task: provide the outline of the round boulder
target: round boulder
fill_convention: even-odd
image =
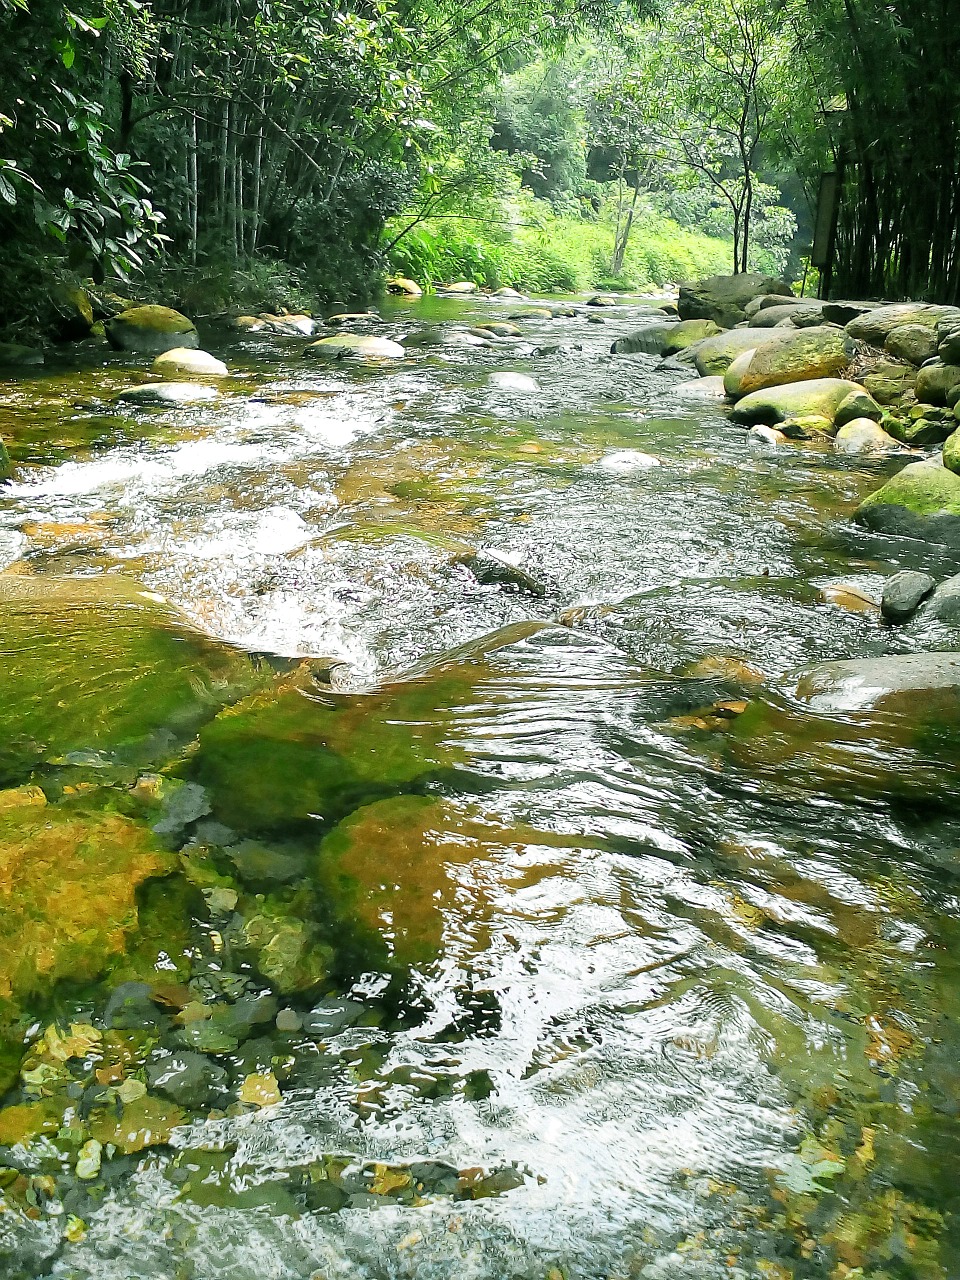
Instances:
[[[698,372],[703,376],[722,376],[736,357],[748,350],[752,350],[768,343],[782,341],[784,334],[773,329],[760,329],[751,327],[727,331],[706,339],[687,349],[687,354],[692,357]]]
[[[398,276],[390,279],[387,283],[387,291],[392,294],[413,297],[417,297],[422,296],[422,289],[417,283],[408,278]]]
[[[852,338],[882,347],[892,332],[903,326],[923,326],[935,332],[939,321],[959,314],[956,308],[913,302],[900,304],[884,305],[870,310],[850,321],[845,328]]]
[[[920,369],[917,375],[915,391],[918,401],[922,403],[942,406],[950,403],[950,393],[960,385],[960,365],[948,364],[938,361]]]
[[[926,325],[912,324],[905,324],[892,329],[888,335],[884,344],[885,349],[896,359],[919,367],[937,355],[937,340],[935,330]]]
[[[768,388],[751,393],[739,400],[733,411],[733,420],[748,425],[760,424],[775,425],[806,415],[816,415],[840,426],[858,417],[880,418],[882,410],[858,384],[841,379],[816,379]]]
[[[933,458],[905,466],[899,473],[861,503],[854,517],[858,523],[876,532],[926,541],[960,549],[960,477],[943,465],[942,457]]]
[[[156,355],[174,348],[197,348],[200,342],[193,322],[179,312],[163,306],[146,305],[131,308],[105,320],[105,329],[108,340],[117,349],[151,355]]]
[[[811,328],[793,333],[787,333],[755,350],[738,372],[736,394],[743,396],[768,387],[834,377],[846,371],[853,353],[853,345],[842,330],[830,328]],[[732,391],[732,384],[726,388],[729,395]],[[770,308],[767,315],[776,309]]]
[[[182,348],[172,348],[157,356],[152,365],[153,372],[165,376],[195,375],[200,376],[228,376],[228,369],[224,363],[207,352],[198,349]]]
[[[533,377],[521,373],[506,371],[500,371],[489,374],[487,380],[489,385],[500,390],[511,392],[529,394],[540,391],[539,383]]]
[[[442,291],[448,294],[461,295],[472,294],[478,292],[478,287],[476,283],[472,281],[459,281],[442,286]]]
[[[872,454],[896,451],[902,448],[901,444],[884,430],[879,424],[867,418],[855,418],[841,427],[834,438],[834,446],[838,452],[852,455],[861,454]]]
[[[337,335],[324,338],[307,346],[304,354],[309,356],[336,360],[353,358],[366,359],[394,359],[403,357],[405,353],[404,349],[400,344],[381,337],[347,333],[342,333]]]
[[[927,573],[905,570],[892,575],[884,584],[881,603],[881,611],[885,619],[894,623],[904,622],[914,613],[922,601],[928,597],[935,587],[935,580]]]

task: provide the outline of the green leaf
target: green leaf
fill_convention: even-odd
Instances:
[[[0,199],[2,199],[11,206],[17,204],[17,197],[15,188],[3,173],[0,173]]]

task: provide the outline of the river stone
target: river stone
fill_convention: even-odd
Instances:
[[[949,316],[942,319],[937,325],[938,353],[940,360],[946,364],[960,364],[960,316]]]
[[[750,318],[751,327],[770,328],[787,322],[795,327],[805,327],[822,322],[822,310],[819,305],[804,305],[797,300],[793,303],[780,306],[763,308]]]
[[[931,703],[955,716],[960,712],[960,653],[920,653],[828,662],[795,673],[794,696],[817,712],[842,713],[877,711],[903,715],[909,720],[930,709]]]
[[[936,330],[938,321],[959,314],[956,308],[923,303],[907,303],[883,305],[869,311],[848,322],[845,328],[851,337],[875,346],[883,346],[889,336],[894,330],[906,325],[925,327],[932,331]]]
[[[787,443],[788,437],[782,432],[773,427],[766,425],[757,425],[750,428],[748,436],[752,442],[771,448],[777,448]]]
[[[390,340],[378,336],[342,333],[337,335],[324,338],[307,346],[304,355],[329,359],[362,358],[360,359],[392,359],[404,357],[405,353],[403,346]]]
[[[146,384],[124,390],[113,397],[113,402],[150,406],[183,407],[217,399],[220,393],[217,389],[200,384],[180,382],[147,383]]]
[[[404,348],[414,348],[438,346],[489,348],[492,344],[491,338],[482,338],[462,328],[452,327],[450,328],[434,328],[415,332],[403,337],[401,341]]]
[[[151,1060],[146,1067],[146,1077],[150,1089],[163,1094],[182,1107],[193,1110],[210,1107],[219,1101],[228,1086],[228,1075],[226,1070],[202,1054],[191,1050],[180,1050],[167,1057]]]
[[[11,476],[13,469],[10,457],[4,441],[0,438],[0,481],[7,479]]]
[[[943,445],[942,458],[943,465],[954,474],[960,475],[960,429],[957,429],[947,438]]]
[[[917,539],[960,549],[960,477],[946,468],[939,456],[905,466],[899,473],[861,503],[854,516],[857,522],[876,532]]]
[[[923,619],[932,618],[942,622],[954,624],[960,622],[960,573],[947,579],[936,587],[923,609],[922,614]]]
[[[816,415],[827,419],[839,427],[858,417],[880,418],[881,410],[858,384],[840,379],[816,379],[767,388],[754,392],[738,401],[732,413],[733,420],[748,425],[760,424],[775,425],[806,415]]]
[[[829,328],[811,328],[782,336],[779,340],[757,349],[736,375],[736,393],[738,397],[770,387],[835,377],[846,371],[853,353],[853,345],[842,330]],[[731,395],[735,379],[731,379],[729,386],[725,379],[725,389]]]
[[[422,296],[423,289],[414,281],[408,278],[397,276],[388,280],[386,285],[388,293],[412,297],[417,297]]]
[[[147,305],[131,308],[105,320],[105,330],[109,341],[115,348],[151,355],[156,355],[173,348],[196,348],[200,344],[194,323],[179,312],[163,306]]]
[[[20,368],[42,366],[45,360],[43,350],[16,343],[0,342],[0,367]]]
[[[935,331],[926,325],[904,324],[892,329],[887,336],[884,346],[886,351],[898,360],[907,362],[915,366],[920,366],[937,355],[937,341]]]
[[[505,286],[495,290],[492,295],[495,298],[521,299],[525,296],[517,290],[509,286]]]
[[[363,312],[339,312],[326,318],[324,322],[327,326],[338,327],[351,322],[378,322],[381,318],[374,312],[367,311]]]
[[[0,786],[9,785],[47,759],[70,759],[76,753],[97,752],[99,773],[107,777],[111,758],[141,765],[172,755],[178,742],[191,738],[204,720],[212,718],[225,704],[269,682],[249,656],[196,631],[180,613],[132,580],[115,575],[80,578],[0,575],[0,628],[5,638],[4,673],[7,691],[0,703]]]
[[[489,385],[500,390],[526,394],[531,394],[540,391],[540,386],[536,379],[528,375],[509,371],[498,371],[488,375],[487,381]]]
[[[745,319],[745,306],[758,295],[776,294],[788,297],[793,296],[791,286],[782,280],[756,274],[742,273],[734,275],[719,275],[680,285],[678,304],[680,319],[710,319],[722,327],[731,327]],[[724,372],[720,369],[709,372]]]
[[[505,558],[487,549],[465,551],[453,557],[451,563],[464,565],[481,585],[494,585],[542,599],[546,594],[546,586],[542,581]]]
[[[955,429],[955,420],[948,417],[944,418],[939,417],[945,412],[932,406],[914,406],[914,410],[926,408],[927,412],[918,417],[912,414],[908,417],[900,413],[886,413],[881,423],[890,434],[906,446],[924,448],[944,443]]]
[[[261,313],[258,318],[266,327],[268,331],[279,336],[288,337],[312,337],[316,329],[316,324],[312,317],[302,314],[280,313],[282,314]]]
[[[918,375],[915,367],[906,363],[887,360],[881,360],[873,363],[862,377],[862,384],[878,403],[885,405],[897,404],[906,396],[914,392]]]
[[[901,623],[907,620],[934,589],[936,582],[929,574],[916,571],[905,570],[895,574],[885,582],[882,595],[881,612],[888,621],[895,623]]]
[[[834,439],[834,447],[839,452],[852,455],[880,453],[901,450],[901,443],[889,434],[875,421],[865,418],[856,418],[843,425],[838,431]]]
[[[877,309],[884,304],[868,301],[831,300],[825,301],[821,304],[824,322],[840,324],[844,326],[854,319],[869,312]]]
[[[227,365],[207,352],[198,349],[180,348],[172,348],[157,356],[152,365],[153,372],[166,376],[177,375],[226,376],[228,372]]]
[[[368,1013],[368,1006],[361,1002],[344,997],[328,997],[316,1004],[311,1011],[303,1016],[302,1027],[307,1034],[323,1039],[328,1038],[355,1024]]]
[[[585,305],[592,307],[605,308],[617,306],[619,302],[617,298],[611,295],[596,294],[587,300]]]
[[[719,326],[708,320],[690,320],[673,324],[667,323],[651,324],[615,341],[610,349],[612,354],[630,354],[641,353],[653,355],[672,355],[698,342],[721,333]]]
[[[510,313],[508,318],[512,321],[530,319],[555,319],[555,312],[549,308],[545,307],[529,307],[517,312]]]
[[[687,402],[705,402],[722,401],[725,396],[724,379],[718,376],[692,379],[675,385],[672,389],[672,394],[676,397]]]
[[[692,357],[698,372],[703,376],[723,375],[736,357],[748,350],[754,350],[769,343],[782,341],[784,335],[774,329],[743,328],[727,331],[706,339],[688,348],[686,354]]]
[[[949,394],[960,385],[960,365],[944,364],[941,360],[920,369],[916,377],[915,392],[918,402],[941,406],[950,404]]]
[[[478,332],[481,336],[490,335],[500,338],[517,337],[522,336],[522,330],[515,324],[505,321],[486,321],[474,326],[472,331]]]
[[[809,300],[800,298],[789,298],[782,294],[766,294],[753,298],[744,308],[745,316],[748,320],[753,318],[761,311],[773,308],[780,308],[790,306],[800,307],[810,305]],[[811,305],[819,305],[815,303]]]
[[[442,285],[442,291],[449,294],[463,295],[476,293],[478,290],[478,286],[475,282],[469,281],[460,281]]]

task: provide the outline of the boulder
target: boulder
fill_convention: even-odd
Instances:
[[[743,328],[724,332],[704,340],[687,349],[687,355],[692,358],[699,373],[703,376],[723,375],[734,359],[745,351],[754,349],[771,342],[781,341],[784,335],[772,329]]]
[[[942,454],[942,460],[945,467],[955,474],[960,475],[960,428],[951,433],[944,443]]]
[[[615,296],[598,294],[593,296],[586,301],[586,305],[592,307],[613,307],[618,305],[618,300]]]
[[[785,334],[755,350],[726,387],[728,394],[733,394],[735,381],[737,396],[745,396],[768,387],[835,377],[845,372],[853,354],[853,345],[843,330],[819,327]],[[771,307],[766,314],[771,314],[775,309]]]
[[[329,327],[339,327],[345,324],[357,322],[361,323],[368,322],[378,322],[381,318],[374,312],[367,311],[363,312],[340,312],[331,315],[323,322]]]
[[[913,393],[917,378],[917,371],[915,367],[906,363],[887,360],[881,360],[873,363],[862,377],[862,384],[878,403],[885,405],[897,404],[906,396]]]
[[[341,333],[335,336],[324,338],[307,346],[304,354],[313,357],[335,360],[358,358],[376,360],[401,358],[406,354],[402,345],[381,337],[348,333]]]
[[[927,404],[943,406],[951,403],[950,393],[960,386],[960,364],[944,364],[941,360],[920,369],[916,378],[915,391],[918,401]]]
[[[480,323],[469,330],[482,336],[491,336],[499,338],[516,337],[522,336],[522,331],[517,325],[507,321],[494,321]]]
[[[707,338],[721,333],[719,326],[708,320],[691,320],[673,324],[667,323],[651,324],[614,342],[611,348],[612,354],[630,354],[641,353],[667,356],[675,354]]]
[[[952,576],[937,586],[930,596],[922,612],[923,620],[935,619],[941,622],[953,624],[960,623],[960,574]]]
[[[217,389],[196,383],[171,382],[145,384],[127,389],[115,395],[112,402],[148,406],[183,407],[214,400],[220,395]]]
[[[840,379],[816,379],[768,388],[754,392],[738,401],[732,413],[733,420],[748,425],[760,424],[775,425],[806,415],[815,415],[825,418],[839,427],[859,417],[879,420],[882,410],[858,384]]]
[[[455,295],[466,295],[478,292],[478,285],[472,281],[460,281],[447,284],[441,286],[442,292]]]
[[[58,337],[67,341],[80,340],[88,336],[94,324],[94,315],[92,302],[86,291],[78,286],[62,285],[54,289],[51,300],[58,317]]]
[[[12,464],[5,443],[0,438],[0,481],[8,479],[12,473]]]
[[[919,367],[937,355],[937,340],[935,331],[927,325],[910,323],[898,326],[890,331],[884,344],[885,350],[896,359]]]
[[[521,299],[525,296],[512,287],[506,286],[498,289],[493,292],[492,296],[496,298]]]
[[[897,440],[910,447],[925,448],[945,442],[955,429],[955,421],[947,411],[930,406],[915,405],[909,415],[898,413],[886,413],[881,421],[885,429]]]
[[[777,448],[787,443],[788,437],[781,431],[766,425],[756,425],[749,430],[748,435],[752,442],[770,448]]]
[[[417,297],[422,296],[422,288],[415,282],[408,278],[397,276],[388,280],[386,285],[388,293],[410,297]]]
[[[402,341],[403,348],[440,347],[490,347],[493,340],[489,337],[483,338],[464,329],[451,327],[423,330],[403,336]]]
[[[228,369],[224,363],[207,352],[198,349],[180,348],[173,348],[157,356],[152,365],[153,372],[166,376],[177,375],[218,376],[228,376]]]
[[[895,623],[901,623],[907,620],[935,588],[935,581],[928,573],[905,570],[891,576],[884,584],[881,603],[881,612],[888,621]]]
[[[834,446],[838,452],[854,455],[859,454],[872,454],[897,451],[902,448],[901,443],[885,431],[878,423],[866,418],[857,418],[842,426],[838,431],[834,440]]]
[[[316,328],[316,324],[312,317],[304,314],[292,314],[288,313],[274,314],[264,312],[260,314],[258,318],[266,327],[268,331],[279,336],[288,337],[312,337]]]
[[[781,280],[756,274],[744,274],[715,276],[702,279],[695,283],[682,284],[679,291],[678,310],[681,319],[709,319],[723,327],[731,327],[746,318],[745,308],[748,303],[758,296],[774,294],[788,297],[793,296],[790,285]]]
[[[821,304],[824,322],[846,325],[852,320],[880,307],[882,304],[876,302],[839,300],[832,300]]]
[[[761,311],[772,308],[779,308],[789,306],[807,306],[809,301],[801,298],[789,298],[782,294],[773,293],[759,296],[752,299],[744,308],[745,318],[750,319],[754,317]]]
[[[960,549],[960,477],[945,467],[940,456],[908,465],[878,490],[863,501],[853,517],[858,523],[876,532],[926,541]]]
[[[955,714],[960,713],[960,653],[921,653],[821,663],[797,673],[795,679],[794,696],[815,712],[848,714],[867,711],[901,715],[910,720],[922,717],[925,702],[928,710],[932,701]],[[935,695],[932,699],[918,699],[918,695]]]
[[[795,327],[808,327],[822,322],[822,309],[818,304],[806,305],[797,300],[787,305],[762,308],[749,319],[752,327],[771,328],[786,322]]]
[[[860,315],[847,323],[846,328],[852,338],[877,346],[883,346],[892,331],[905,325],[922,326],[935,331],[939,321],[949,316],[959,314],[955,308],[923,303],[907,303],[882,305]]]
[[[105,320],[105,329],[108,340],[115,348],[154,356],[174,348],[197,348],[200,342],[193,322],[179,312],[163,306],[146,305],[131,308]]]
[[[960,318],[956,314],[945,317],[939,321],[937,327],[938,354],[943,364],[960,364]]]
[[[693,379],[676,385],[672,389],[673,395],[682,400],[689,402],[718,402],[723,400],[725,395],[724,380],[718,376]]]
[[[508,318],[512,321],[531,319],[552,319],[556,318],[556,314],[552,309],[545,307],[529,307],[517,312],[511,313]]]
[[[0,367],[17,368],[43,366],[45,358],[42,350],[15,343],[0,342]]]

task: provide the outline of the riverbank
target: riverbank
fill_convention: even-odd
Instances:
[[[608,349],[670,320],[670,300],[450,296],[386,301],[380,312],[306,334],[197,324],[195,342],[228,372],[153,371],[154,352],[97,350],[7,377],[0,410],[14,470],[0,497],[5,698],[1,714],[7,1082],[0,1118],[3,1261],[14,1276],[168,1276],[185,1259],[199,1278],[380,1269],[384,1274],[579,1275],[818,1277],[895,1265],[925,1280],[954,1268],[947,1171],[955,1148],[953,815],[948,801],[958,753],[950,701],[920,685],[893,708],[831,704],[830,663],[955,650],[953,626],[923,613],[892,629],[874,603],[897,570],[924,567],[941,579],[957,568],[952,547],[878,535],[850,518],[902,459],[840,451],[827,436],[772,443],[735,423],[683,364]],[[340,359],[346,332],[388,353]],[[155,385],[210,388],[205,398],[142,392]]]

